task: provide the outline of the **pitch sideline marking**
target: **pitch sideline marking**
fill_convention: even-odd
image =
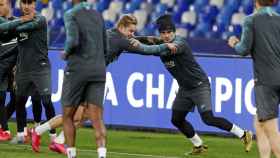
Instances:
[[[110,152],[106,152],[113,155],[120,155],[135,156],[144,157],[161,158],[179,158],[181,157],[172,156],[168,156],[152,155],[140,154],[132,153],[128,153],[120,152],[108,151]],[[29,145],[22,145],[12,144],[15,148],[20,149],[25,149],[31,151],[32,151],[31,146]],[[88,154],[92,152],[96,152],[96,150],[82,149],[78,149],[78,151],[82,151],[84,153],[82,154],[88,153]],[[11,144],[1,143],[0,142],[0,146],[10,146]],[[43,148],[47,149],[49,148],[45,146],[41,146],[41,148]]]

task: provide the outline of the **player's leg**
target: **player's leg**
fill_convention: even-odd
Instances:
[[[17,74],[16,77],[16,88],[17,86],[16,93],[16,97],[15,101],[16,107],[16,111],[17,131],[17,136],[10,142],[13,143],[28,143],[28,139],[27,124],[27,117],[26,108],[25,106],[27,102],[29,96],[33,94],[35,88],[30,79],[30,76],[23,74]]]
[[[88,103],[87,109],[89,116],[90,121],[91,119],[92,125],[95,129],[94,132],[98,155],[98,158],[106,158],[106,151],[107,153],[106,144],[106,128],[104,124],[103,115],[103,100],[104,96],[105,82],[91,82],[87,85],[85,93],[85,102]]]
[[[10,131],[8,131],[7,118],[7,113],[5,108],[6,94],[8,87],[8,78],[4,75],[1,73],[0,76],[0,123],[1,127],[0,134],[0,141],[6,141],[7,138],[5,138],[6,134],[2,133],[4,132],[6,133]]]
[[[63,120],[62,115],[58,115],[54,117],[48,121],[36,127],[35,128],[35,132],[39,135],[41,135],[46,132],[52,129],[54,129],[62,126]]]
[[[8,76],[8,90],[10,93],[10,98],[9,102],[6,106],[7,118],[9,120],[14,112],[15,112],[16,101],[15,88],[16,90],[15,74],[15,66],[10,72]]]
[[[264,122],[262,122],[264,129],[265,132],[269,140],[272,151],[276,158],[280,158],[280,146],[279,141],[280,143],[280,138],[278,124],[278,120],[276,117],[275,119],[271,119]]]
[[[10,91],[10,100],[8,104],[6,105],[7,119],[10,119],[12,115],[15,111],[16,103],[16,98],[15,91]]]
[[[263,124],[260,121],[259,123],[257,116],[254,121],[255,131],[256,129],[257,144],[260,156],[260,158],[270,158],[271,156],[271,147],[267,136],[264,130]]]
[[[71,72],[70,74],[69,71],[64,77],[62,92],[61,105],[62,103],[63,109],[63,129],[65,137],[67,148],[67,156],[70,157],[76,157],[75,138],[76,130],[74,120],[74,115],[79,105],[84,99],[84,95],[85,83],[82,76],[73,76]]]
[[[0,123],[1,127],[0,136],[0,141],[7,141],[11,139],[12,137],[11,132],[9,130],[7,120],[7,114],[5,106],[6,94],[6,92],[4,91],[0,91]]]
[[[216,117],[214,116],[212,111],[208,111],[201,113],[201,117],[204,123],[210,126],[213,126],[226,131],[230,132],[235,135],[242,140],[243,143],[245,147],[245,151],[248,152],[250,151],[252,144],[252,139],[253,135],[251,131],[246,131],[244,130],[238,126],[230,122],[226,119],[221,117]]]
[[[40,96],[42,103],[43,107],[44,105],[47,120],[49,120],[55,117],[55,110],[53,104],[51,100],[51,93],[52,95],[51,88],[51,78],[50,71],[48,70],[44,71],[42,71],[42,74],[38,76],[33,76],[32,79],[33,82],[36,87],[37,90]],[[56,136],[56,131],[55,129],[51,129],[50,132],[51,140],[53,140]]]
[[[279,104],[280,97],[279,92],[279,87],[259,85],[255,85],[255,95],[257,111],[258,120],[261,124],[266,135],[269,141],[270,146],[274,155],[278,158],[280,158],[280,143],[279,145],[280,139],[279,130],[278,126]]]
[[[88,108],[90,115],[90,120],[92,121],[92,125],[95,129],[95,139],[97,147],[98,157],[99,158],[105,158],[106,156],[106,151],[107,153],[106,146],[106,128],[104,124],[103,117],[103,109],[99,106],[93,104],[89,104],[88,107]]]
[[[76,128],[74,124],[74,120],[73,117],[77,108],[75,107],[68,106],[64,106],[63,109],[63,129],[65,136],[66,143],[67,147],[67,153],[68,157],[76,157],[75,139],[76,137]]]
[[[6,95],[6,91],[1,91],[0,89],[0,119],[1,129],[4,130],[5,130],[4,128],[6,127],[7,129],[6,114],[5,105]]]
[[[207,148],[209,148],[205,145],[204,145],[202,140],[199,136],[195,131],[193,127],[190,122],[186,120],[186,117],[188,113],[188,111],[174,110],[173,108],[172,113],[172,119],[171,121],[174,126],[182,133],[183,133],[185,137],[191,141],[193,145],[193,148],[191,152],[186,153],[186,155],[193,154],[195,155],[205,153],[203,152],[207,152]]]
[[[26,96],[22,96],[18,95],[17,97],[16,95],[16,113],[17,131],[17,136],[10,142],[14,144],[19,143],[28,143],[28,141],[26,135],[25,130],[24,130],[27,125],[27,123],[26,119],[27,115],[25,105],[27,101],[28,97]]]
[[[39,94],[36,94],[31,96],[32,105],[32,109],[35,125],[35,127],[39,126],[41,121],[42,110],[41,99]]]
[[[64,145],[65,141],[64,131],[62,130],[59,134],[49,146],[49,149],[55,152],[63,154],[66,154],[66,150]],[[87,114],[85,105],[80,105],[76,111],[74,116],[74,120],[76,128],[78,128],[83,124],[81,123],[88,119],[88,115]],[[54,124],[50,126],[53,127],[54,127]],[[58,127],[58,123],[55,127]],[[61,116],[61,120],[62,122],[62,118]]]
[[[38,135],[41,135],[47,131],[49,131],[51,129],[55,129],[59,127],[62,127],[63,123],[63,119],[62,115],[58,115],[54,117],[48,121],[41,125],[35,128],[35,130]],[[79,106],[76,111],[74,117],[75,126],[78,127],[79,127],[79,126],[84,119],[83,114],[84,116],[84,111],[85,107],[81,106]]]
[[[55,118],[55,110],[51,100],[51,95],[43,95],[41,96],[42,100],[42,103],[45,109],[47,120],[49,120],[53,118],[54,116]],[[55,128],[52,128],[50,131],[51,139],[53,140],[56,136],[56,132]]]
[[[86,113],[87,108],[85,104],[86,103],[82,103],[78,108],[74,116],[74,120],[76,128],[79,128],[86,119],[88,119],[87,111]]]
[[[194,110],[194,106],[192,101],[190,99],[186,94],[184,90],[180,89],[173,103],[172,110],[171,122],[179,131],[183,133],[185,137],[191,141],[194,147],[191,153],[185,153],[188,154],[199,154],[203,153],[207,151],[207,147],[204,145],[202,140],[195,131],[193,127],[190,122],[186,120],[186,117],[188,113]]]
[[[203,86],[198,88],[193,92],[192,96],[192,100],[197,107],[201,117],[204,123],[210,126],[213,126],[218,128],[232,133],[242,140],[245,146],[245,151],[247,152],[251,149],[252,143],[252,132],[243,130],[243,129],[227,120],[227,119],[221,117],[217,117],[213,115],[211,101],[211,91],[209,86]]]
[[[33,151],[38,152],[40,151],[41,137],[41,135],[45,133],[46,132],[50,131],[51,129],[55,129],[62,126],[63,120],[62,115],[57,115],[48,121],[34,128],[31,132],[32,139],[32,143],[31,143]],[[63,138],[64,140],[64,135]],[[56,137],[55,139],[57,139]],[[63,142],[64,144],[64,141]]]

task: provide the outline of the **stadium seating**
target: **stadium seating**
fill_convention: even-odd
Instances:
[[[96,9],[101,12],[105,20],[106,28],[112,28],[121,14],[126,14],[128,13],[133,14],[139,19],[138,32],[139,35],[153,35],[157,34],[156,27],[154,25],[156,18],[163,14],[168,13],[172,14],[180,35],[193,38],[226,39],[231,35],[239,36],[242,31],[242,22],[245,16],[251,14],[254,8],[252,0],[88,0],[91,2],[96,3]],[[46,16],[49,24],[49,32],[51,36],[55,35],[54,37],[50,37],[50,45],[61,44],[55,42],[63,42],[65,32],[64,28],[63,17],[64,12],[72,7],[71,0],[45,0],[43,1],[38,1],[36,8],[41,13]],[[14,15],[20,15],[18,0],[12,4],[14,5]],[[280,12],[280,1],[275,7],[276,11]]]

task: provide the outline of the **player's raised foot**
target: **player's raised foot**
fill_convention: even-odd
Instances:
[[[37,134],[35,130],[33,128],[31,131],[31,140],[32,144],[31,142],[32,150],[35,152],[39,152],[40,150],[40,148],[41,136]]]
[[[62,154],[67,155],[66,149],[64,145],[65,144],[61,144],[54,142],[56,141],[51,141],[53,142],[49,145],[49,149],[52,151]]]
[[[197,147],[195,146],[194,146],[191,152],[189,152],[185,153],[186,156],[191,155],[200,155],[207,152],[208,150],[208,146],[206,145],[202,145]]]
[[[10,132],[6,131],[1,131],[0,134],[0,142],[3,141],[8,141],[12,139],[12,136]]]
[[[241,139],[244,145],[246,153],[247,151],[248,153],[251,149],[253,140],[253,133],[250,131],[245,131],[244,135]]]

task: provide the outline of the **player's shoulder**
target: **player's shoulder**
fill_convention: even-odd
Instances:
[[[180,36],[181,35],[176,35],[175,40],[184,41],[186,41],[186,37]]]
[[[68,10],[64,13],[64,17],[69,17],[73,16],[84,7],[80,4],[76,4],[78,5],[72,6],[74,7]]]
[[[42,22],[46,23],[47,21],[46,17],[38,13],[37,12],[34,18],[34,20],[38,22]]]
[[[72,8],[64,13],[64,17],[69,18],[74,16],[82,10],[84,9],[89,10],[96,10],[96,5],[91,3],[86,2],[82,2],[78,4],[77,4]]]
[[[46,17],[38,13],[38,14],[35,15],[35,18],[42,19],[46,19]]]
[[[178,43],[182,44],[186,44],[187,39],[185,39],[187,38],[179,35],[176,35],[175,39],[174,40],[175,43],[180,44]]]
[[[74,8],[72,8],[68,10],[64,13],[64,17],[68,17],[73,16],[74,12],[75,12]]]
[[[120,33],[116,28],[111,28],[113,29],[108,29],[107,32],[107,36],[111,38],[114,38],[116,40],[129,41],[128,38],[127,38]]]
[[[243,25],[247,25],[252,24],[254,19],[257,15],[257,13],[253,13],[245,17],[243,21]]]

